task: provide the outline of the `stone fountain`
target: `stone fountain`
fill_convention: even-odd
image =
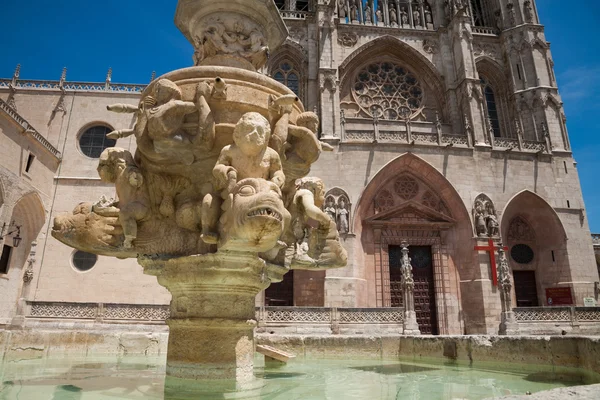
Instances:
[[[146,274],[154,275],[172,294],[167,361],[167,389],[172,390],[196,381],[204,388],[206,382],[217,382],[220,391],[242,391],[258,387],[253,373],[255,312],[255,296],[292,269],[320,270],[346,266],[347,257],[334,222],[322,209],[325,191],[322,180],[306,176],[319,154],[332,148],[318,139],[318,118],[313,112],[305,112],[302,104],[290,89],[257,71],[264,67],[269,54],[287,38],[287,30],[272,0],[179,0],[175,18],[176,24],[193,45],[195,66],[170,72],[154,80],[143,92],[138,106],[123,104],[107,105],[110,111],[135,114],[136,122],[133,128],[110,132],[110,138],[136,137],[137,147],[135,154],[120,148],[107,148],[100,157],[98,172],[103,181],[115,183],[117,198],[79,204],[72,214],[56,217],[52,235],[69,246],[92,253],[120,258],[136,258]]]

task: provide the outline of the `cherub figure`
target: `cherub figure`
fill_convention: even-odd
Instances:
[[[135,164],[132,156],[130,152],[124,149],[114,148],[107,148],[101,155],[99,160],[98,173],[102,181],[115,184],[118,199],[119,217],[125,239],[123,245],[124,248],[128,249],[133,247],[133,242],[137,236],[137,223],[147,218],[149,214],[149,202],[143,176],[141,172]]]
[[[237,182],[246,178],[260,178],[271,181],[281,188],[286,180],[282,167],[280,158],[276,151],[268,147],[269,138],[271,133],[270,125],[266,118],[255,112],[250,112],[243,115],[238,122],[233,133],[234,144],[226,146],[222,149],[212,173],[216,180],[217,189],[222,191],[222,198],[226,198]],[[219,210],[221,200],[214,193],[209,193],[204,198],[202,208],[202,238],[207,243],[216,243],[218,239],[216,231],[216,219],[213,214]],[[215,206],[219,202],[219,207]]]
[[[307,250],[309,247],[310,233],[312,228],[309,222],[311,220],[317,221],[320,228],[326,229],[336,222],[332,221],[328,214],[321,209],[325,200],[325,189],[323,181],[318,178],[306,177],[296,181],[296,192],[294,195],[291,208],[293,233],[295,238],[295,252],[292,260],[292,264],[295,262],[303,264],[316,264],[316,261],[309,256]]]

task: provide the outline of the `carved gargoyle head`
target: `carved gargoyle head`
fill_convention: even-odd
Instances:
[[[224,205],[224,212],[220,220],[220,233],[219,250],[225,250],[249,252],[265,252],[275,247],[284,230],[284,226],[289,224],[290,216],[289,212],[285,209],[281,192],[278,186],[272,182],[257,178],[247,178],[238,182],[230,194]]]

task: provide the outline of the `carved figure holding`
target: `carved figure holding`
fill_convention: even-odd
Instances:
[[[149,216],[149,204],[147,191],[144,185],[144,179],[142,174],[135,164],[132,155],[126,150],[119,148],[107,148],[101,155],[99,160],[98,173],[103,182],[114,183],[116,188],[118,198],[119,220],[122,226],[124,237],[123,247],[127,249],[133,247],[133,242],[137,236],[137,222],[143,220]]]
[[[336,220],[336,212],[335,201],[333,197],[328,197],[326,200],[326,204],[324,210],[330,218],[334,221]]]
[[[257,112],[250,112],[243,115],[236,125],[233,134],[234,144],[226,146],[222,149],[213,171],[217,186],[217,191],[222,191],[221,198],[227,198],[239,180],[250,178],[260,178],[272,181],[279,189],[286,182],[279,155],[272,149],[268,145],[271,130],[267,119]],[[209,193],[204,196],[202,207],[202,238],[205,243],[213,244],[218,242],[217,226],[218,218],[217,214],[220,208],[221,200],[217,194]]]
[[[339,232],[345,234],[349,232],[349,211],[348,211],[345,197],[342,196],[338,201],[337,218],[337,227]]]
[[[413,12],[413,22],[415,26],[422,26],[421,16],[420,13],[421,11],[419,6],[416,6]]]
[[[480,200],[476,200],[474,210],[475,226],[477,235],[480,237],[484,237],[487,235],[486,214],[485,208],[483,202]]]
[[[402,7],[400,13],[401,18],[402,26],[408,25],[409,23],[408,14],[406,8],[407,7]]]

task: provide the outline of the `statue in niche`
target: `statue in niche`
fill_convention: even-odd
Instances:
[[[525,22],[530,23],[534,22],[533,21],[533,10],[531,1],[527,0],[523,3],[523,11]]]
[[[123,248],[128,249],[133,248],[133,242],[137,237],[137,222],[145,219],[149,214],[149,200],[142,173],[135,164],[132,156],[127,150],[115,147],[104,150],[100,157],[97,170],[100,177],[103,182],[114,183],[117,191],[118,203],[112,204],[119,207],[119,221],[122,227],[124,237]],[[110,206],[107,204],[102,204],[105,209]]]
[[[335,200],[332,196],[328,196],[326,200],[326,204],[324,210],[330,218],[334,221],[336,221],[337,215],[336,216],[337,212],[335,205]]]
[[[489,212],[488,214],[487,223],[486,227],[487,225],[488,235],[491,237],[498,237],[499,235],[499,224],[496,216],[494,212]]]
[[[421,17],[420,11],[421,11],[419,6],[416,6],[413,12],[413,22],[415,26],[422,26]]]
[[[486,214],[485,207],[482,200],[476,200],[474,210],[475,224],[476,234],[480,237],[486,237],[487,235]]]
[[[351,22],[357,22],[358,20],[358,8],[356,2],[352,2],[352,0],[351,0],[350,11],[350,18]]]
[[[371,8],[369,4],[370,3],[367,3],[364,9],[364,15],[365,23],[371,24],[372,23]]]
[[[338,200],[337,217],[337,227],[339,232],[345,234],[349,233],[349,212],[347,208],[346,198],[343,196]]]
[[[347,7],[346,0],[338,0],[338,17],[341,19],[345,19],[347,16]]]
[[[407,7],[402,7],[400,12],[401,18],[402,26],[405,26],[409,24],[408,14],[406,8]]]
[[[378,3],[378,6],[376,12],[377,25],[382,24],[384,23],[383,14],[381,8],[381,3]]]
[[[425,21],[427,26],[428,25],[433,24],[433,20],[432,16],[431,7],[427,4],[425,4],[424,7]]]
[[[390,25],[393,26],[397,26],[398,24],[398,17],[396,7],[394,3],[390,3],[389,7]]]

